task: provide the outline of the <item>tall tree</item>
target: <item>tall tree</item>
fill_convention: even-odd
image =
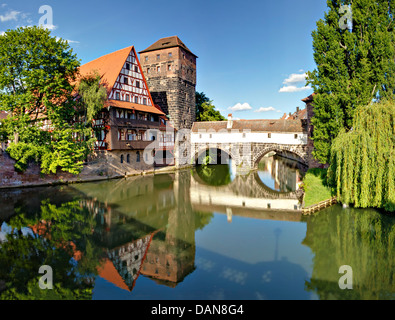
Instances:
[[[197,92],[196,93],[196,121],[200,122],[203,121],[223,121],[227,119],[220,114],[219,110],[215,110],[215,107],[210,99],[202,92],[201,93]]]
[[[307,83],[311,84],[316,94],[314,98],[314,109],[315,115],[312,121],[314,128],[314,157],[322,163],[328,163],[332,141],[343,128],[347,131],[352,128],[355,109],[359,106],[367,106],[373,100],[394,96],[395,80],[395,14],[395,3],[390,0],[352,0],[327,0],[328,9],[324,19],[317,22],[317,29],[312,33],[313,39],[314,58],[317,67],[313,72],[309,72]],[[345,19],[347,15],[353,20],[346,27]]]
[[[75,174],[80,172],[83,162],[93,146],[91,121],[95,113],[103,104],[103,91],[99,85],[97,76],[93,75],[77,81],[80,63],[67,41],[51,36],[50,31],[39,27],[29,27],[8,31],[0,37],[0,110],[10,111],[11,116],[6,119],[2,125],[3,139],[14,141],[6,151],[17,161],[15,166],[17,170],[23,171],[31,160],[39,161],[43,173],[55,173],[59,169]],[[76,99],[78,89],[82,89],[80,95],[83,99]]]

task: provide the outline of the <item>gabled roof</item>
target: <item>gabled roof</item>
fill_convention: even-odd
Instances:
[[[111,91],[121,71],[124,64],[132,49],[135,49],[131,46],[114,52],[103,56],[85,64],[80,67],[80,72],[82,76],[88,75],[94,72],[94,71],[98,71],[102,78],[102,82],[107,88],[108,92]]]
[[[196,55],[192,53],[190,49],[177,37],[179,36],[172,36],[170,37],[162,38],[146,49],[142,51],[138,52],[141,54],[142,53],[159,50],[167,48],[177,47],[181,47],[182,48],[194,56],[197,57]]]
[[[129,47],[125,48],[103,56],[85,64],[80,67],[80,72],[81,76],[85,76],[97,71],[101,77],[101,82],[107,89],[107,93],[110,94],[127,59],[132,50],[137,60],[137,55],[134,46]],[[153,106],[144,105],[123,101],[111,100],[107,100],[106,106],[111,106],[152,113],[161,115],[165,115],[164,113]],[[147,89],[149,91],[142,69],[141,73]],[[140,68],[141,70],[140,64],[138,62]]]

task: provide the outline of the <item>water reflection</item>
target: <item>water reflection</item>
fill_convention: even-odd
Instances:
[[[298,191],[282,192],[264,185],[256,171],[244,176],[234,176],[227,184],[211,185],[196,170],[77,185],[59,188],[39,188],[0,193],[1,208],[0,213],[0,299],[106,299],[110,298],[127,299],[310,299],[312,294],[321,299],[366,298],[393,298],[394,286],[394,218],[385,217],[372,210],[344,210],[337,206],[305,219],[293,206],[298,203]],[[348,264],[354,268],[355,288],[352,293],[341,291],[337,286],[339,265]],[[52,266],[55,271],[55,290],[42,290],[38,289],[39,267],[44,264]]]
[[[266,186],[275,191],[282,192],[292,192],[297,191],[302,183],[303,176],[306,172],[307,168],[301,164],[295,161],[287,159],[277,155],[263,157],[258,166],[258,175],[261,180]]]
[[[303,244],[309,246],[315,254],[311,280],[305,282],[307,290],[315,292],[320,299],[351,299],[372,300],[395,299],[395,218],[381,214],[375,210],[365,209],[343,209],[339,206],[333,206],[307,219],[307,232]],[[338,282],[340,278],[339,267],[348,264],[353,270],[353,290],[339,290]]]

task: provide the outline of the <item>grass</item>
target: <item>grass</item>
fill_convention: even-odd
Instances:
[[[305,201],[304,207],[308,207],[312,205],[316,204],[322,201],[332,198],[332,194],[330,189],[327,184],[327,169],[320,169],[316,168],[314,169],[309,169],[306,174],[303,180],[303,184],[305,193],[304,203]]]

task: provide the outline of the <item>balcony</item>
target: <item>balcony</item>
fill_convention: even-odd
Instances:
[[[116,141],[113,146],[112,149],[127,150],[143,150],[155,141],[147,140],[149,141],[139,140],[135,140],[133,141]]]
[[[139,128],[150,129],[159,129],[160,124],[159,121],[151,121],[123,118],[116,118],[113,120],[113,124],[117,126],[127,126]]]

